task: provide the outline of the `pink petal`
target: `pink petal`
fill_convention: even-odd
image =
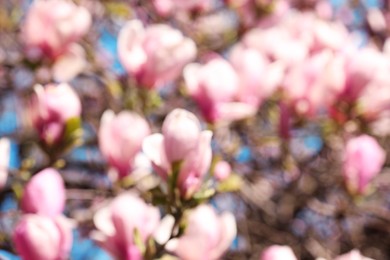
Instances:
[[[156,171],[163,179],[167,179],[167,175],[170,171],[170,166],[167,160],[165,152],[164,143],[164,136],[161,134],[152,134],[144,139],[142,147],[143,151],[147,157],[152,161],[153,167]]]

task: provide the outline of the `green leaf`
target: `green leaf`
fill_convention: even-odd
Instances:
[[[82,141],[82,135],[83,133],[81,125],[81,118],[79,117],[73,117],[75,118],[71,118],[66,122],[64,136],[64,144],[67,148],[68,147],[75,145],[80,145]]]
[[[114,80],[107,82],[108,89],[111,95],[112,96],[117,99],[120,99],[118,98],[122,97],[123,93],[121,86],[119,82],[115,80]]]
[[[81,118],[79,117],[75,117],[67,120],[65,127],[65,131],[64,135],[66,139],[68,137],[73,135],[77,130],[81,130]]]
[[[162,188],[158,186],[153,189],[149,191],[151,195],[152,204],[156,206],[165,205],[167,204],[167,195],[160,189]]]
[[[243,183],[242,178],[237,174],[231,174],[228,178],[220,182],[217,186],[217,191],[222,193],[223,192],[231,192],[240,190],[241,187]]]
[[[154,257],[156,254],[156,245],[155,241],[151,238],[150,237],[147,241],[146,250],[145,249],[144,259],[154,259]]]
[[[203,190],[198,192],[193,195],[193,198],[196,200],[205,200],[211,198],[214,194],[215,196],[215,189],[205,189],[207,190]]]
[[[119,181],[120,182],[120,186],[125,189],[130,188],[135,185],[136,182],[135,182],[133,177],[131,175],[127,175],[129,176],[126,176]]]
[[[134,238],[133,236],[135,245],[139,248],[142,253],[143,254],[144,254],[146,249],[144,243],[143,243],[141,235],[138,229],[136,228],[135,227],[133,232]]]
[[[113,16],[122,17],[128,17],[131,13],[131,9],[130,9],[128,4],[124,2],[123,3],[113,2],[107,2],[109,3],[105,3],[106,10]]]

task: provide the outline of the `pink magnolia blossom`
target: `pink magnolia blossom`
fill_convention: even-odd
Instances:
[[[84,50],[80,45],[76,44],[72,44],[65,53],[58,57],[55,61],[52,67],[52,73],[53,79],[57,82],[68,82],[77,76],[87,65],[86,54]]]
[[[342,92],[344,88],[346,80],[345,71],[345,60],[343,56],[335,55],[330,51],[323,51],[317,53],[289,70],[284,80],[284,84],[283,85],[287,100],[299,115],[314,115],[320,110],[334,103],[336,99]]]
[[[66,196],[64,182],[59,172],[52,168],[46,168],[38,173],[32,177],[25,187],[21,202],[21,206],[22,210],[26,213],[34,213],[51,217],[55,217],[61,214],[64,209]]]
[[[201,127],[199,121],[194,114],[182,109],[176,109],[168,114],[164,121],[162,128],[162,133],[164,136],[164,146],[167,158],[168,161],[173,162],[182,160],[187,157],[192,150],[196,149],[201,135]]]
[[[263,251],[261,255],[260,260],[297,260],[297,259],[294,253],[290,247],[288,246],[287,246],[274,245],[267,248]]]
[[[224,252],[228,249],[236,235],[236,224],[233,214],[225,212],[218,216],[213,208],[208,205],[200,205],[190,213],[188,219],[188,224],[183,236],[177,239],[173,239],[168,242],[167,247],[168,250],[175,253],[180,259],[187,260],[196,260],[200,259],[209,260],[213,260],[220,259]]]
[[[319,18],[312,12],[291,12],[283,19],[281,19],[279,23],[274,27],[284,30],[289,36],[302,42],[309,48],[309,54],[314,52],[326,50],[337,51],[342,51],[351,46],[352,44],[351,38],[345,26],[338,22],[331,22]],[[273,31],[273,28],[269,29]]]
[[[16,246],[16,250],[23,260],[63,260],[68,259],[72,243],[72,235],[70,223],[63,217],[58,217],[53,219],[46,216],[31,214],[25,214],[15,228],[13,235],[13,240]]]
[[[352,109],[349,115],[344,115],[343,111],[338,111],[334,108],[332,116],[339,121],[345,121],[348,116],[360,116],[366,120],[372,122],[381,118],[390,110],[390,92],[387,90],[390,83],[390,62],[387,55],[370,46],[359,50],[351,50],[344,53],[344,63],[345,83],[339,92],[335,101],[336,104],[345,103]],[[334,66],[334,71],[337,71],[336,66]]]
[[[232,169],[229,163],[225,161],[218,161],[214,167],[214,176],[216,179],[221,181],[227,179],[230,175],[232,171]]]
[[[318,16],[323,19],[330,20],[331,20],[334,13],[333,14],[333,9],[331,4],[329,1],[325,0],[318,0],[315,6],[315,10]]]
[[[387,28],[387,24],[385,16],[381,9],[377,8],[370,8],[368,9],[367,18],[367,22],[372,30],[378,33],[381,32],[385,31]]]
[[[358,105],[357,109],[358,109],[357,113],[363,116],[370,121],[375,120],[385,113],[390,110],[390,92],[388,88],[390,81],[390,62],[388,56],[375,49],[366,48],[358,52],[353,56],[351,58],[348,70],[348,83],[342,98],[353,101],[356,101]]]
[[[298,37],[292,33],[292,31],[283,26],[275,26],[268,29],[264,29],[256,28],[249,31],[244,36],[242,42],[247,48],[255,49],[265,56],[268,60],[273,62],[276,61],[280,62],[286,68],[294,67],[295,65],[300,63],[308,57],[310,45],[304,37]]]
[[[102,153],[112,167],[116,169],[120,178],[128,175],[133,168],[135,158],[138,152],[141,150],[143,139],[150,134],[150,129],[146,120],[134,112],[124,111],[115,116],[112,111],[106,111],[102,117],[98,136],[99,140],[99,146]]]
[[[7,138],[0,138],[0,191],[2,190],[6,183],[8,175],[8,169],[10,158],[10,140]]]
[[[356,101],[362,94],[362,93],[369,84],[376,81],[379,76],[379,80],[383,79],[382,75],[388,75],[390,68],[390,63],[387,56],[376,50],[368,47],[357,51],[350,54],[347,65],[347,80],[344,92],[342,96],[344,100],[351,102]]]
[[[161,24],[151,25],[145,29],[140,20],[131,20],[122,29],[119,35],[118,42],[118,50],[119,58],[126,71],[135,77],[138,84],[144,87],[151,88],[157,88],[168,82],[176,79],[180,74],[184,66],[195,58],[196,54],[196,48],[195,44],[191,39],[186,37],[179,31],[167,25]]]
[[[74,118],[79,117],[81,113],[81,102],[77,95],[70,85],[63,83],[58,85],[52,84],[47,85],[44,87],[38,85],[34,88],[35,92],[35,95],[32,101],[32,122],[40,137],[46,144],[52,145],[60,141],[64,133],[65,127],[68,120]]]
[[[151,237],[157,228],[160,222],[160,214],[158,209],[145,203],[144,201],[133,194],[127,193],[119,196],[110,204],[108,208],[104,208],[97,212],[94,218],[95,225],[101,233],[101,237],[98,240],[99,244],[117,259],[130,260],[139,260],[143,259],[141,249],[136,244],[135,234],[139,234],[139,238],[143,244]]]
[[[366,135],[362,135],[351,139],[346,143],[345,151],[343,169],[343,174],[348,190],[353,194],[365,194],[372,179],[377,175],[378,175],[385,161],[386,154],[373,137]]]
[[[390,66],[387,72],[383,71],[382,73],[376,75],[375,79],[374,79],[367,84],[357,101],[358,103],[359,114],[361,114],[368,120],[372,120],[374,121],[381,117],[381,115],[388,113],[390,110],[390,93],[389,89],[390,83]]]
[[[335,22],[329,22],[324,20],[318,19],[313,18],[312,28],[313,40],[312,44],[310,47],[312,51],[321,51],[326,49],[334,51],[342,51],[346,48],[350,47],[352,45],[352,41],[348,33],[348,31],[343,24]],[[298,29],[299,31],[299,25],[297,22]]]
[[[154,134],[145,138],[143,145],[143,151],[149,157],[156,172],[166,181],[172,170],[173,164],[181,162],[180,171],[178,177],[177,184],[183,196],[188,197],[200,188],[204,176],[207,172],[210,166],[212,156],[211,143],[212,132],[208,131],[201,131],[200,123],[196,117],[191,113],[182,109],[175,109],[168,115],[163,124],[163,134]]]
[[[290,68],[302,62],[312,54],[318,52],[326,50],[330,51],[341,52],[353,45],[347,29],[339,23],[325,21],[318,18],[312,13],[306,12],[290,12],[287,14],[283,14],[282,19],[278,19],[271,24],[265,20],[265,24],[260,24],[260,28],[256,28],[249,31],[244,35],[242,43],[247,47],[256,49],[271,60],[280,62],[286,66],[286,68]]]
[[[272,95],[281,83],[284,73],[284,68],[281,63],[276,62],[272,63],[261,53],[255,49],[246,47],[242,44],[237,44],[230,54],[230,61],[232,65],[237,73],[239,80],[239,88],[237,96],[238,100],[253,106],[253,107],[258,108],[264,99],[265,99]]]
[[[212,59],[204,65],[195,63],[187,65],[184,70],[184,77],[188,93],[197,103],[205,119],[209,122],[214,123],[220,120],[230,121],[244,118],[256,114],[257,108],[251,104],[236,101],[237,97],[239,94],[239,79],[237,74],[233,67],[224,59],[217,57]]]
[[[334,260],[374,260],[372,259],[364,256],[358,251],[360,250],[354,249],[348,253],[341,255],[335,258]]]
[[[183,11],[181,12],[198,11],[204,11],[208,10],[211,6],[211,4],[212,0],[189,0],[185,1],[179,0],[154,0],[153,3],[157,13],[163,16],[168,16],[174,13],[174,12],[178,12]]]
[[[49,57],[54,58],[66,52],[69,47],[87,33],[91,25],[92,20],[90,14],[86,8],[75,5],[72,1],[66,0],[53,0],[49,1],[39,0],[35,0],[29,10],[22,28],[22,35],[28,51],[33,52],[37,51]]]

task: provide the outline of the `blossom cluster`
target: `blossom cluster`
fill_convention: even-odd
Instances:
[[[11,92],[17,103],[13,116],[19,124],[9,133],[2,134],[2,119],[0,115],[0,228],[4,218],[13,219],[7,229],[0,229],[0,246],[26,260],[55,260],[72,259],[72,248],[78,247],[75,234],[81,234],[113,259],[159,259],[214,260],[237,255],[264,260],[329,259],[373,259],[362,255],[386,257],[386,252],[370,248],[359,251],[365,230],[356,228],[350,222],[355,220],[367,223],[367,229],[390,222],[386,193],[389,161],[390,113],[390,67],[388,18],[390,11],[371,9],[365,18],[372,36],[364,46],[359,46],[350,26],[328,1],[290,0],[184,0],[121,1],[21,0],[26,5],[15,23],[3,31],[6,39],[14,37],[18,54],[12,55],[12,44],[0,42],[0,94]],[[314,139],[304,135],[314,129],[322,146],[313,153],[307,143]],[[1,206],[5,197],[11,197],[15,204],[9,215]],[[324,229],[315,219],[317,213],[334,222]],[[335,238],[318,242],[317,230],[321,233],[333,232]],[[0,11],[0,39],[4,20]],[[16,157],[21,161],[16,166],[9,163]],[[114,41],[109,47],[103,47],[108,38]],[[265,236],[257,245],[258,232]],[[321,244],[334,243],[330,250]],[[295,245],[306,237],[304,245]],[[6,6],[15,11],[19,6]],[[290,235],[301,240],[288,240]]]

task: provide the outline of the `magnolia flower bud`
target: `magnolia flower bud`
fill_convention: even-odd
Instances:
[[[180,109],[176,109],[169,114],[163,124],[163,134],[154,134],[146,137],[143,143],[143,150],[146,155],[151,161],[153,167],[158,174],[166,181],[172,170],[179,170],[176,183],[183,197],[189,197],[200,188],[204,176],[207,172],[210,166],[212,157],[211,144],[212,133],[209,131],[200,131],[200,126],[198,121],[193,113]],[[181,160],[180,169],[173,169],[174,163]]]
[[[80,39],[83,35],[87,33],[92,21],[91,16],[86,8],[76,6],[72,1],[62,0],[50,0],[52,1],[35,0],[29,10],[22,28],[23,37],[28,51],[33,52],[39,51],[38,52],[52,58],[56,57],[67,51],[68,47]]]
[[[166,247],[169,251],[173,252],[181,259],[187,260],[204,259],[219,259],[229,247],[236,235],[236,223],[234,217],[231,213],[223,213],[222,215],[218,216],[213,208],[208,205],[201,205],[191,212],[188,219],[188,224],[183,236],[177,239],[173,239],[168,242]]]
[[[294,253],[291,248],[287,246],[274,245],[267,248],[263,251],[261,255],[260,260],[297,260],[296,255],[295,257]]]
[[[140,85],[144,87],[151,88],[161,87],[165,83],[176,79],[179,75],[186,64],[195,58],[196,54],[196,47],[194,42],[189,38],[183,36],[181,32],[167,25],[161,24],[154,25],[144,28],[140,20],[132,20],[123,27],[119,35],[118,42],[118,52],[120,61],[128,73],[132,74]]]
[[[32,101],[32,122],[40,137],[46,144],[51,145],[59,142],[63,136],[67,121],[73,118],[79,117],[81,113],[81,102],[74,90],[67,84],[63,83],[58,85],[50,84],[44,87],[37,85],[34,89],[36,94]]]
[[[10,158],[10,140],[6,138],[0,138],[0,192],[5,185],[7,180],[8,174],[8,170]]]
[[[221,58],[214,58],[204,65],[193,63],[186,66],[183,73],[187,90],[190,95],[197,103],[204,117],[208,122],[215,123],[216,121],[223,120],[230,121],[244,118],[252,115],[256,113],[257,107],[247,103],[239,102],[239,80],[236,72],[230,64],[225,60]],[[220,75],[224,75],[224,77],[220,77]]]
[[[280,84],[284,75],[282,66],[275,63],[270,63],[262,53],[253,48],[247,48],[242,44],[237,44],[232,49],[230,56],[230,61],[236,71],[239,78],[239,84],[238,99],[253,106],[257,109],[260,105],[262,101],[272,95]]]
[[[344,180],[349,191],[353,194],[359,194],[364,195],[368,191],[367,189],[372,179],[377,175],[378,175],[385,161],[386,153],[372,136],[365,135],[364,135],[350,139],[347,143],[345,149],[343,171]]]
[[[17,225],[14,231],[13,238],[18,254],[25,260],[64,260],[68,258],[72,243],[72,236],[71,227],[67,220],[61,217],[54,219],[39,215],[31,214],[25,214]]]
[[[106,111],[103,115],[100,126],[98,138],[99,138],[99,146],[102,153],[112,167],[116,169],[120,177],[125,177],[133,167],[135,156],[141,149],[143,139],[150,134],[150,129],[148,124],[144,118],[133,112],[127,111],[121,111],[116,117],[112,111]]]
[[[181,160],[187,156],[189,152],[195,149],[198,144],[201,132],[200,122],[195,115],[183,109],[174,109],[165,119],[162,128],[162,132],[164,136],[164,145],[167,157],[170,162],[173,162]]]
[[[114,200],[108,208],[100,209],[104,211],[96,213],[94,218],[94,222],[99,231],[103,234],[98,242],[117,259],[142,259],[141,251],[137,244],[137,241],[143,243],[154,233],[158,226],[160,221],[160,214],[158,208],[156,208],[147,204],[141,199],[132,194],[129,193],[123,194],[114,199]],[[140,236],[137,238],[134,236]]]
[[[232,171],[231,167],[229,163],[225,161],[221,161],[217,162],[214,168],[214,176],[217,180],[222,181],[228,178],[230,175]]]
[[[25,187],[21,202],[21,206],[22,210],[26,213],[34,213],[51,217],[55,217],[61,214],[64,209],[65,201],[65,189],[63,180],[60,174],[55,169],[51,168],[46,169],[41,171],[37,174],[32,177]]]
[[[232,101],[233,97],[237,94],[239,81],[236,73],[232,66],[228,62],[221,58],[216,58],[203,65],[194,63],[187,65],[184,71],[184,77],[189,94],[194,98],[201,110],[205,119],[211,122],[215,121],[220,117],[218,109],[220,103]],[[220,77],[220,75],[224,75],[224,77]]]

